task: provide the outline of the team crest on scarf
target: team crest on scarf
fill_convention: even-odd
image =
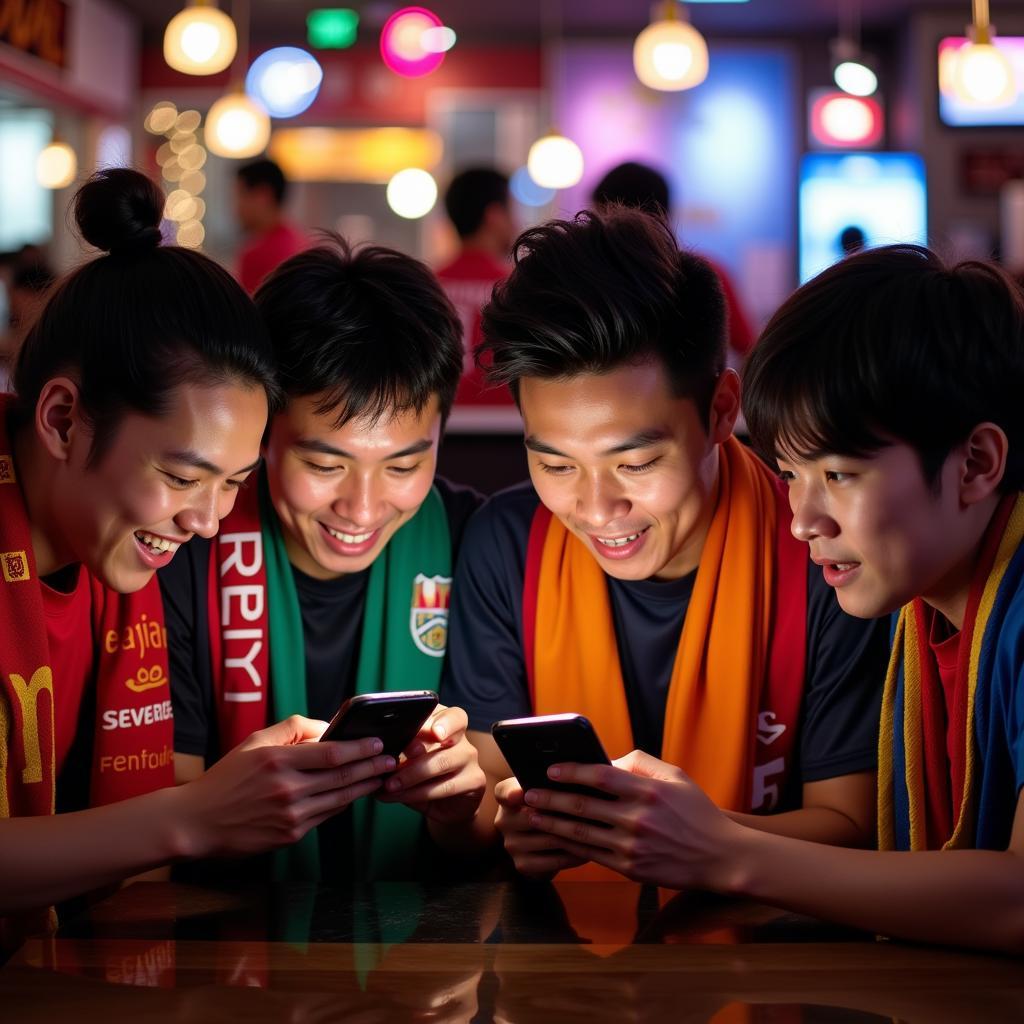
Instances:
[[[0,567],[2,571],[4,580],[9,583],[24,581],[31,578],[26,550],[0,553]]]
[[[410,623],[411,636],[417,648],[424,654],[435,657],[442,657],[446,651],[449,607],[452,578],[439,575],[429,576],[419,572],[414,579]]]

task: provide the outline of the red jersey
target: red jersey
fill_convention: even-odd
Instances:
[[[53,662],[54,695],[54,733],[55,770],[58,776],[78,731],[83,695],[93,676],[93,633],[91,615],[91,595],[88,575],[80,565],[74,588],[69,592],[57,591],[44,583],[41,587],[49,648]],[[90,721],[85,727],[91,731],[95,724]]]
[[[510,270],[509,266],[499,262],[482,250],[465,248],[455,260],[436,271],[463,324],[464,362],[462,375],[456,397],[456,404],[491,405],[512,405],[512,399],[508,389],[489,387],[485,383],[483,371],[475,365],[473,352],[482,339],[480,327],[482,306],[489,300],[494,284],[504,279]]]
[[[309,247],[311,241],[302,231],[286,222],[281,222],[269,231],[247,242],[240,251],[238,276],[241,284],[250,295],[254,293],[265,277],[284,261]]]
[[[755,340],[755,334],[749,320],[740,303],[736,290],[724,268],[708,259],[712,269],[716,272],[723,290],[727,313],[727,343],[730,350],[741,356],[745,356],[751,349]]]

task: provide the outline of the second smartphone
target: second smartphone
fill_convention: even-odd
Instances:
[[[438,694],[429,690],[383,692],[358,695],[345,701],[334,716],[320,739],[324,741],[352,740],[373,737],[381,738],[384,753],[397,758],[410,743],[438,704]]]
[[[524,790],[535,788],[545,788],[609,798],[608,794],[583,786],[557,782],[548,778],[547,769],[558,763],[611,764],[600,741],[588,718],[578,714],[557,714],[499,721],[492,724],[492,735],[510,768]]]

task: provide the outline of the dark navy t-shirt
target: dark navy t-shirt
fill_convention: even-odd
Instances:
[[[168,634],[176,752],[204,757],[208,765],[221,755],[214,702],[208,626],[208,573],[212,542],[194,537],[158,575],[163,596]],[[364,602],[370,569],[329,580],[319,580],[291,567],[299,601],[305,643],[308,716],[329,721],[343,701],[354,694]],[[468,521],[483,499],[474,491],[438,479],[435,483],[444,505],[451,535],[454,562]]]
[[[525,483],[496,495],[485,504],[466,531],[453,590],[448,653],[442,687],[442,701],[466,709],[472,730],[488,732],[493,721],[532,714],[522,647],[522,590],[529,530],[539,500],[531,485]],[[818,567],[810,565],[808,575],[806,679],[800,719],[795,778],[806,783],[876,768],[880,702],[888,655],[887,621],[858,620],[843,613]],[[625,581],[607,577],[617,642],[634,739],[638,747],[655,756],[660,754],[668,690],[683,625],[696,573],[675,581]]]
[[[196,537],[180,550],[169,565],[158,573],[163,599],[167,627],[176,752],[204,757],[207,767],[222,756],[214,697],[208,626],[208,576],[212,542]],[[303,626],[306,663],[306,685],[309,717],[330,720],[343,701],[354,695],[365,596],[370,569],[329,580],[314,579],[292,566]],[[345,877],[351,843],[349,814],[339,814],[318,827],[324,878]],[[467,522],[482,500],[478,492],[437,479],[435,483],[444,505],[451,535],[453,563],[457,556]]]

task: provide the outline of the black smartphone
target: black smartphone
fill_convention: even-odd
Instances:
[[[610,795],[586,786],[559,782],[548,778],[547,771],[552,765],[562,763],[611,764],[589,719],[579,714],[557,714],[499,721],[492,725],[492,735],[516,778],[524,789],[544,788],[613,799]]]
[[[438,704],[438,694],[427,690],[370,693],[354,696],[343,703],[321,737],[321,741],[345,741],[373,737],[381,738],[383,745],[383,752],[397,758],[410,743]]]

